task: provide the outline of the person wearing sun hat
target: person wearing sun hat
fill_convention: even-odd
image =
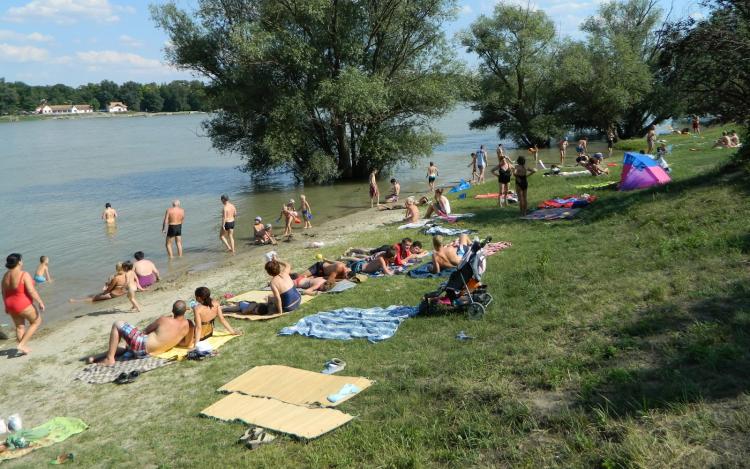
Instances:
[[[253,227],[254,233],[254,237],[256,242],[261,241],[265,236],[265,229],[260,216],[254,218],[255,219]]]

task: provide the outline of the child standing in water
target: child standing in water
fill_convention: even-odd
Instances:
[[[311,211],[309,204],[306,199],[305,195],[300,195],[301,203],[301,210],[302,216],[304,220],[304,224],[303,229],[312,228],[310,220],[312,216]]]
[[[39,283],[47,281],[47,282],[51,282],[52,280],[49,274],[48,266],[49,260],[48,256],[40,256],[40,264],[35,271],[34,280]]]
[[[428,184],[429,182],[430,190],[433,191],[434,189],[434,183],[436,178],[439,174],[439,173],[438,169],[434,166],[433,162],[430,162],[427,172]]]

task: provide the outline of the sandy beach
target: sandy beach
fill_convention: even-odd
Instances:
[[[404,210],[381,211],[368,208],[338,219],[331,220],[304,232],[315,237],[304,236],[302,231],[295,230],[292,243],[280,242],[278,246],[259,246],[230,258],[199,266],[171,279],[164,279],[146,292],[139,292],[137,297],[142,309],[140,313],[129,312],[130,302],[124,297],[75,308],[76,313],[73,320],[57,320],[50,324],[43,323],[28,345],[34,350],[29,356],[7,359],[15,353],[15,334],[12,327],[0,329],[10,337],[6,340],[0,340],[0,372],[4,377],[28,375],[32,366],[34,381],[48,394],[52,388],[59,387],[60,391],[69,387],[68,377],[85,366],[81,362],[92,350],[105,351],[109,332],[113,321],[123,319],[136,324],[148,322],[161,315],[169,315],[173,302],[179,299],[189,302],[194,299],[194,290],[200,286],[207,286],[215,299],[226,293],[238,294],[263,287],[269,279],[263,268],[265,254],[274,249],[279,257],[290,262],[294,270],[304,270],[315,262],[315,255],[319,250],[305,248],[308,242],[323,242],[326,248],[335,247],[337,252],[343,252],[350,244],[351,234],[379,229],[388,224],[389,231],[383,230],[383,242],[396,242],[399,235],[396,231],[397,224],[391,224],[403,219]],[[16,408],[18,412],[30,412],[33,400],[23,401],[29,408]],[[64,358],[63,363],[50,363],[50,357]],[[12,324],[7,314],[3,323]],[[192,318],[189,311],[186,317]]]

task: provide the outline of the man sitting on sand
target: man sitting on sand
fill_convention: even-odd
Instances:
[[[433,236],[433,260],[432,264],[428,269],[430,272],[438,274],[442,270],[453,268],[457,267],[462,257],[472,243],[467,234],[461,234],[459,238],[459,247],[443,246],[443,237],[440,235]]]
[[[371,274],[381,271],[386,275],[392,275],[396,272],[388,267],[392,266],[398,254],[398,250],[395,246],[391,246],[383,253],[376,256],[371,260],[362,260],[354,262],[351,266],[351,270],[356,273]]]
[[[406,214],[403,220],[409,223],[417,223],[419,220],[419,210],[415,203],[414,198],[410,196],[406,200]]]
[[[179,300],[173,304],[172,312],[173,317],[162,316],[152,323],[142,332],[133,325],[121,320],[115,321],[111,330],[108,351],[89,357],[88,362],[92,363],[104,359],[99,365],[111,365],[115,363],[115,357],[128,353],[137,358],[145,358],[151,355],[158,355],[171,349],[183,340],[190,333],[190,324],[184,317],[186,306],[185,301]],[[118,347],[120,340],[124,340],[126,347]]]
[[[351,270],[343,262],[335,261],[331,261],[326,259],[317,262],[305,271],[299,273],[299,277],[309,278],[312,277],[326,277],[327,279],[340,280],[344,280],[350,278],[351,274]]]

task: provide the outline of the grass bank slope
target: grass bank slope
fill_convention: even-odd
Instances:
[[[589,192],[600,198],[573,219],[547,222],[519,220],[517,207],[498,210],[494,199],[473,199],[473,195],[497,191],[494,181],[470,190],[466,199],[450,198],[455,212],[477,213],[462,226],[479,230],[478,234],[514,244],[490,258],[484,279],[495,299],[483,321],[473,321],[456,312],[406,320],[393,338],[374,346],[362,340],[347,342],[276,336],[279,329],[310,313],[346,306],[368,307],[418,303],[423,293],[434,290],[440,282],[399,277],[369,280],[350,292],[320,297],[286,318],[259,324],[232,323],[246,334],[225,346],[217,358],[201,363],[183,363],[152,372],[130,386],[70,384],[69,391],[49,396],[34,383],[34,361],[29,362],[26,376],[2,380],[12,399],[35,399],[39,412],[83,418],[92,428],[66,442],[6,464],[8,468],[42,466],[59,453],[74,452],[78,467],[222,468],[233,467],[276,468],[565,467],[634,468],[675,467],[747,467],[750,462],[750,281],[748,277],[750,185],[746,174],[726,181],[718,167],[730,157],[730,150],[711,150],[718,128],[696,137],[661,137],[676,145],[668,160],[673,169],[671,184],[630,192],[574,189],[575,184],[589,184],[607,178],[531,176],[528,201],[532,207],[547,199]],[[344,374],[369,377],[378,383],[339,407],[360,417],[335,432],[308,443],[281,436],[275,443],[250,453],[235,443],[245,426],[198,418],[198,412],[220,398],[215,389],[255,365],[282,364],[317,371],[333,356],[348,362]],[[408,235],[429,245],[429,237],[385,227],[342,240],[352,246],[377,246]],[[622,149],[640,149],[646,141],[622,142],[610,162],[618,163],[609,179],[619,181]],[[321,250],[328,258],[338,254],[347,246],[340,244]],[[458,342],[454,337],[462,329],[475,340]],[[96,336],[90,346],[100,348],[105,338]]]

